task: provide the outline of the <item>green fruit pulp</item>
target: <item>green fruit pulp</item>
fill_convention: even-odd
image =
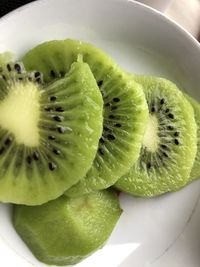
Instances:
[[[52,265],[67,265],[76,264],[95,251],[103,246],[113,230],[121,214],[121,211],[117,195],[112,191],[101,191],[83,197],[71,199],[66,196],[62,196],[55,200],[39,206],[31,207],[20,205],[22,206],[15,206],[13,220],[14,226],[16,230],[37,258],[44,263]]]
[[[64,191],[80,180],[86,173],[91,166],[97,150],[99,139],[102,133],[103,109],[103,101],[95,80],[87,64],[85,63],[75,62],[66,77],[56,81],[45,87],[33,83],[26,80],[18,81],[10,81],[7,76],[6,81],[0,77],[1,94],[0,109],[0,152],[0,201],[20,204],[35,205],[41,204],[58,197],[64,193]]]
[[[151,77],[135,77],[136,81],[141,83],[143,87],[149,107],[150,117],[150,122],[145,133],[142,147],[139,159],[132,167],[129,172],[119,179],[115,185],[118,189],[134,195],[148,197],[158,195],[170,191],[176,191],[185,185],[189,179],[192,166],[195,158],[197,147],[196,124],[195,122],[193,108],[178,88],[172,83],[164,79]],[[153,129],[149,130],[149,125]]]
[[[197,126],[197,151],[195,160],[190,174],[190,181],[194,180],[200,177],[200,104],[195,100],[189,96],[185,94],[184,94],[187,100],[189,101],[192,106],[194,110],[194,115]]]
[[[53,78],[58,78],[69,70],[69,66],[80,56],[83,61],[88,63],[96,80],[103,97],[104,103],[104,128],[102,136],[100,140],[98,152],[91,168],[85,177],[75,186],[65,193],[71,197],[78,196],[109,187],[115,183],[131,166],[138,158],[145,127],[148,117],[148,108],[146,103],[144,94],[140,86],[136,82],[120,69],[114,61],[102,51],[89,44],[83,42],[72,40],[64,40],[60,41],[52,41],[44,43],[30,50],[22,59],[27,69],[32,70],[37,69],[44,74],[44,79],[48,84]]]

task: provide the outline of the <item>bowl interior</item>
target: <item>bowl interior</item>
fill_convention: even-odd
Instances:
[[[170,79],[178,84],[181,88],[200,100],[200,92],[199,88],[200,80],[200,47],[196,41],[182,29],[154,10],[132,1],[114,0],[58,0],[41,0],[28,5],[8,15],[0,20],[0,52],[8,50],[14,51],[18,58],[29,49],[40,42],[53,39],[74,38],[90,42],[102,48],[115,58],[118,63],[130,72],[141,74],[155,75]],[[162,196],[150,200],[135,198],[122,194],[121,201],[124,213],[107,246],[79,265],[81,267],[105,266],[114,267],[131,267],[134,261],[136,267],[152,266],[157,267],[174,266],[170,259],[166,257],[166,253],[170,248],[180,237],[189,238],[198,232],[198,217],[193,216],[198,206],[200,184],[198,180],[179,192]],[[45,266],[37,261],[16,234],[11,224],[11,206],[0,204],[0,235],[2,239],[0,243],[6,243],[11,249],[12,259],[22,257],[21,266]],[[198,250],[194,247],[188,257],[187,242],[182,242],[178,249],[175,245],[175,250],[180,259],[178,266],[186,267],[190,266],[198,267]],[[189,231],[183,230],[193,220]],[[188,258],[192,258],[193,265],[187,265]]]

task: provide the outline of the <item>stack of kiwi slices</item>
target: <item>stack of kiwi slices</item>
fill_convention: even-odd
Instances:
[[[75,40],[54,40],[37,45],[16,62],[9,54],[0,55],[0,201],[14,204],[13,225],[23,240],[39,260],[50,265],[67,265],[76,264],[103,246],[113,230],[122,212],[116,189],[139,197],[151,197],[178,190],[200,176],[200,105],[188,95],[182,93],[180,89],[170,81],[160,78],[139,76],[127,73],[106,53],[90,44]]]

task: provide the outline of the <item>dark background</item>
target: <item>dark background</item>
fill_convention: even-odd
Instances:
[[[16,9],[16,8],[28,3],[32,2],[34,0],[0,0],[0,17],[15,9]]]

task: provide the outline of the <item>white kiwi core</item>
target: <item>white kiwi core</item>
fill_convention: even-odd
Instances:
[[[10,86],[8,94],[2,102],[0,102],[0,126],[8,131],[14,135],[17,143],[25,145],[29,147],[39,146],[39,130],[38,125],[40,114],[40,102],[39,104],[40,96],[40,91],[36,85],[30,82],[26,82],[24,83],[14,83]]]
[[[149,119],[145,132],[143,139],[143,146],[147,148],[147,150],[151,152],[155,152],[157,150],[159,143],[158,129],[159,125],[157,117],[155,115],[151,115],[150,114]]]

